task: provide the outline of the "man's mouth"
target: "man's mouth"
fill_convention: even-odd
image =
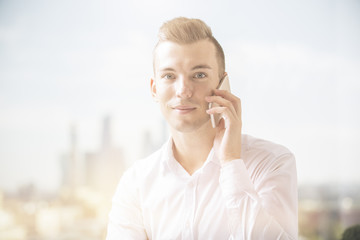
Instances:
[[[178,113],[181,114],[185,114],[191,112],[196,109],[196,107],[184,105],[179,105],[172,108]]]

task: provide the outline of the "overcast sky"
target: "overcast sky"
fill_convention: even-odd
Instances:
[[[111,114],[113,121],[113,135],[115,144],[124,150],[124,161],[130,163],[141,156],[144,132],[149,130],[155,142],[161,139],[162,117],[149,92],[149,81],[152,74],[152,49],[156,41],[157,30],[164,21],[179,16],[199,18],[207,23],[225,50],[227,68],[233,93],[242,98],[243,110],[244,133],[281,143],[293,151],[297,159],[299,183],[360,182],[358,171],[360,164],[360,107],[360,1],[223,1],[158,0],[152,1],[79,0],[49,1],[19,1],[1,0],[0,5],[0,189],[13,190],[24,184],[33,183],[42,189],[53,190],[60,184],[60,156],[68,150],[70,125],[77,125],[79,153],[96,151],[100,143],[102,118]]]

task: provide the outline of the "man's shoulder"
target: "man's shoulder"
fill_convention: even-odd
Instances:
[[[252,180],[256,187],[260,187],[264,181],[267,181],[271,177],[287,176],[288,178],[296,182],[296,161],[294,156],[292,152],[286,147],[280,144],[247,135],[243,136],[243,145],[242,143],[243,151],[243,156],[242,157]]]
[[[151,168],[155,167],[160,164],[161,164],[163,155],[164,153],[164,146],[161,147],[149,155],[136,161],[134,165],[134,167],[139,168],[151,169]]]
[[[132,163],[128,169],[127,168],[127,172],[131,172],[134,176],[143,178],[154,173],[155,172],[159,171],[161,168],[164,151],[164,145],[157,150],[151,154],[143,158],[139,159]]]
[[[265,154],[274,156],[289,155],[293,155],[291,151],[286,147],[280,144],[267,140],[255,137],[248,135],[243,135],[243,147],[245,153],[257,153],[261,152]]]
[[[277,169],[286,166],[296,166],[295,157],[291,151],[286,147],[280,144],[270,141],[258,138],[248,135],[244,135],[242,147],[243,147],[243,158],[248,168],[253,170],[261,168],[262,169]]]

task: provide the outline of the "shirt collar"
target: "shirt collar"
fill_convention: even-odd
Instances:
[[[173,152],[173,140],[171,136],[170,136],[167,141],[163,146],[163,151],[162,162],[164,169],[168,168],[169,169],[177,175],[184,177],[189,177],[189,176],[185,169],[178,163],[174,157]],[[213,147],[210,151],[208,156],[202,167],[199,170],[201,171],[205,166],[211,162],[218,166],[222,166],[220,164],[220,160],[217,158]]]

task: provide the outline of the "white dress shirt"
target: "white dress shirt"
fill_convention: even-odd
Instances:
[[[297,239],[298,230],[297,213],[297,179],[295,159],[292,153],[284,147],[264,140],[257,139],[248,135],[242,135],[242,153],[241,158],[228,162],[222,168],[212,149],[204,165],[191,175],[175,160],[172,151],[172,138],[160,149],[145,159],[138,161],[124,173],[114,195],[112,208],[109,215],[109,220],[107,240],[135,239],[133,240],[150,239],[172,240],[177,239],[187,240],[196,239],[200,240],[247,239]]]

